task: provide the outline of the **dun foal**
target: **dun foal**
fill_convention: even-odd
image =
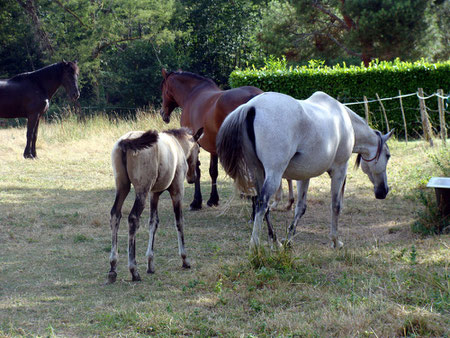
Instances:
[[[139,226],[139,219],[144,207],[147,196],[150,190],[149,242],[146,255],[148,259],[148,268],[147,273],[154,273],[155,269],[153,260],[154,256],[153,248],[155,235],[159,222],[157,210],[158,201],[161,194],[167,190],[170,194],[172,201],[178,235],[179,253],[183,262],[183,268],[190,268],[186,255],[184,244],[182,202],[184,195],[184,178],[187,178],[188,183],[193,183],[196,178],[196,166],[198,158],[199,147],[197,143],[203,132],[203,127],[193,136],[188,129],[182,128],[159,133],[151,130],[146,132],[138,131],[133,131],[126,134],[117,141],[112,150],[112,163],[116,186],[116,195],[114,204],[111,210],[110,224],[112,233],[112,243],[110,259],[111,268],[108,277],[108,283],[114,283],[117,277],[116,268],[118,256],[117,241],[122,205],[130,190],[130,185],[133,184],[136,194],[135,202],[128,218],[129,231],[128,254],[128,265],[133,281],[141,281],[138,271],[135,256],[135,236]]]

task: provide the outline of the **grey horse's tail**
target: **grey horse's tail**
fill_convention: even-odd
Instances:
[[[120,141],[118,145],[122,151],[126,153],[128,150],[132,150],[137,151],[147,148],[149,148],[155,144],[158,140],[159,136],[157,131],[150,130],[139,136],[141,137],[130,139],[124,139]]]
[[[229,114],[221,126],[216,139],[216,146],[218,155],[221,163],[224,169],[229,176],[234,179],[236,185],[243,193],[254,194],[254,186],[252,178],[252,172],[256,166],[261,166],[261,163],[257,157],[255,143],[254,121],[256,112],[255,107],[244,104],[236,109],[233,113]]]

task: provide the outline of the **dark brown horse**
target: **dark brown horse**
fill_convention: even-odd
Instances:
[[[182,108],[181,121],[181,126],[196,130],[204,127],[204,135],[199,142],[200,146],[211,154],[209,172],[211,177],[212,183],[211,195],[207,203],[209,206],[218,205],[219,199],[217,191],[216,182],[218,174],[218,159],[216,149],[216,136],[222,123],[226,116],[239,106],[254,97],[262,93],[262,90],[255,87],[248,86],[227,90],[222,90],[211,80],[193,73],[181,71],[173,72],[168,72],[162,68],[163,81],[161,85],[163,103],[162,103],[161,116],[167,124],[170,120],[170,114],[177,107]],[[201,209],[202,203],[202,197],[200,187],[200,164],[198,161],[197,166],[197,178],[195,182],[195,192],[194,199],[190,206],[191,210]]]
[[[25,150],[23,156],[26,158],[36,158],[36,151],[35,147],[40,117],[47,112],[50,100],[61,85],[64,87],[68,95],[72,100],[77,100],[80,94],[77,83],[79,71],[78,66],[76,62],[67,62],[63,61],[43,68],[33,72],[23,73],[15,76],[7,80],[0,80],[0,118],[27,118],[27,141]]]

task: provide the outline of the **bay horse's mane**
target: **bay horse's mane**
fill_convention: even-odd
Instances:
[[[191,78],[202,81],[204,81],[216,87],[218,87],[216,83],[213,80],[197,74],[186,71],[178,70],[180,71],[172,71],[168,72],[167,76],[161,81],[160,89],[162,90],[165,80],[169,78],[173,74],[185,76]]]

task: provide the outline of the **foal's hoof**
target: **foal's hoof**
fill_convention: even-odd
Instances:
[[[117,273],[113,271],[112,271],[108,273],[108,278],[106,282],[106,284],[111,284],[115,283],[117,277]]]
[[[343,249],[341,248],[345,245],[342,244],[344,243],[338,240],[335,241],[332,241],[331,246],[334,249]]]

